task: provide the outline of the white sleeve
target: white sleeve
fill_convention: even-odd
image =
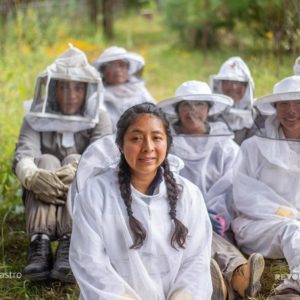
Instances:
[[[95,204],[95,193],[93,197],[91,185],[87,184],[87,186],[78,196],[76,200],[76,204],[73,211],[73,220],[71,242],[69,256],[70,263],[72,270],[80,288],[80,299],[91,300],[89,299],[114,300],[127,300],[132,299],[137,300],[141,300],[128,284],[121,278],[112,266],[109,258],[105,251],[102,234],[101,217],[101,213],[99,205]],[[96,197],[101,197],[100,192]]]
[[[239,163],[237,165],[237,171],[235,172],[233,186],[233,192],[234,206],[238,214],[246,216],[250,218],[263,219],[271,217],[276,217],[279,208],[285,208],[291,211],[292,216],[289,217],[295,218],[298,217],[298,211],[285,199],[272,188],[257,178],[259,168],[264,168],[263,164],[265,160],[261,156],[258,150],[249,143],[246,144],[248,145],[242,146],[239,159]]]
[[[222,150],[222,151],[217,153],[216,161],[218,161],[219,169],[218,171],[222,173],[221,177],[212,184],[206,195],[206,204],[208,208],[213,210],[217,212],[220,216],[224,218],[226,222],[226,230],[229,228],[232,220],[235,216],[233,206],[233,169],[237,159],[239,148],[238,146],[234,147],[229,147],[226,152]],[[230,153],[227,152],[230,150]]]
[[[193,200],[189,202],[189,213],[186,225],[189,231],[186,247],[183,251],[182,263],[178,272],[178,274],[169,294],[167,299],[176,299],[211,300],[212,286],[210,272],[211,246],[212,236],[212,229],[207,212],[203,197],[199,189],[193,185],[193,187],[186,196]]]

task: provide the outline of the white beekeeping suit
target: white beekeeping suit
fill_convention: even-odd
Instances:
[[[158,193],[149,196],[141,193],[131,186],[133,200],[132,208],[138,220],[142,222],[147,232],[147,238],[142,248],[138,249],[129,249],[133,242],[128,223],[128,216],[120,194],[117,173],[120,154],[119,150],[115,143],[115,134],[104,136],[89,147],[80,160],[77,174],[72,186],[73,190],[69,195],[72,199],[73,228],[70,252],[70,262],[80,288],[80,299],[136,299],[141,300],[211,299],[211,284],[209,268],[211,234],[209,221],[202,196],[198,189],[192,184],[176,174],[176,180],[182,187],[182,193],[177,208],[178,216],[188,228],[190,237],[185,249],[179,251],[172,248],[170,242],[172,227],[168,213],[169,207],[164,180],[159,186]],[[168,155],[171,170],[176,171],[182,167],[182,162],[176,157]],[[75,246],[79,240],[82,247]],[[156,234],[163,231],[164,235]]]
[[[211,299],[211,283],[209,267],[210,256],[211,228],[202,196],[198,188],[185,179],[175,174],[176,182],[182,186],[182,192],[177,207],[177,215],[188,228],[189,232],[187,244],[184,250],[176,250],[170,246],[170,240],[173,226],[168,213],[169,209],[165,181],[161,182],[158,188],[158,192],[153,195],[146,195],[139,192],[131,184],[132,198],[132,208],[137,219],[141,221],[147,232],[147,237],[141,249],[129,249],[133,242],[132,236],[128,223],[128,216],[120,193],[116,165],[113,158],[111,166],[103,164],[104,168],[87,179],[79,175],[77,180],[81,179],[84,183],[80,188],[74,203],[73,214],[73,227],[70,251],[70,263],[80,288],[80,299],[108,299],[123,300],[127,299],[146,300],[173,300],[180,299],[207,300]]]
[[[232,107],[226,110],[222,115],[222,116],[236,135],[236,140],[239,144],[248,136],[252,133],[247,134],[246,131],[250,130],[253,126],[253,121],[252,110],[254,98],[254,82],[250,71],[248,67],[244,61],[239,57],[231,57],[223,63],[219,70],[218,74],[210,76],[210,85],[213,92],[216,93],[224,94],[222,86],[222,81],[228,80],[233,81],[242,82],[247,84],[246,90],[243,96],[239,101],[235,101]],[[244,131],[243,133],[241,132],[239,137],[238,131]]]
[[[164,100],[158,104],[167,114],[173,125],[173,145],[169,151],[184,160],[184,166],[179,173],[198,186],[202,193],[213,225],[212,251],[211,256],[217,263],[227,281],[228,289],[234,290],[241,298],[254,297],[260,286],[259,282],[264,266],[264,261],[261,255],[257,253],[252,254],[247,261],[243,255],[230,241],[232,240],[231,223],[234,216],[232,198],[233,169],[237,158],[239,147],[233,140],[233,134],[223,122],[207,122],[205,114],[211,117],[220,114],[227,108],[231,107],[234,102],[231,98],[221,94],[213,94],[206,83],[198,81],[187,81],[179,86],[174,97]],[[213,299],[225,299],[227,295],[225,287],[222,293],[217,293],[224,280],[221,276],[219,285],[213,283]],[[224,219],[225,224],[215,222],[215,215]],[[185,123],[196,124],[199,129],[198,133],[193,125],[186,127]],[[206,124],[206,130],[201,131],[202,126],[200,120]],[[241,274],[249,274],[248,280]],[[207,111],[202,103],[207,103]],[[187,111],[187,104],[191,107]]]
[[[104,51],[93,64],[93,65],[100,73],[103,79],[105,87],[104,100],[104,105],[110,115],[114,128],[116,127],[116,123],[123,112],[132,106],[145,102],[150,102],[155,103],[154,99],[145,86],[145,82],[136,75],[142,70],[145,64],[143,57],[135,53],[129,52],[125,49],[120,47],[112,46]],[[102,71],[102,67],[109,63],[117,60],[125,61],[129,63],[128,76],[128,82],[114,85],[106,84],[103,72]]]
[[[300,204],[299,200],[300,194],[299,184],[300,172],[300,139],[287,139],[284,129],[277,113],[276,105],[291,105],[300,106],[300,76],[292,76],[284,79],[274,86],[273,94],[258,99],[254,104],[261,111],[269,114],[265,123],[265,128],[259,131],[257,135],[245,141],[241,147],[241,157],[234,181],[233,193],[234,197],[234,205],[238,213],[237,217],[233,222],[233,228],[238,244],[245,253],[250,253],[254,251],[260,251],[267,258],[286,258],[291,272],[298,274],[298,280],[287,280],[277,288],[278,292],[290,287],[300,293],[300,282],[299,278],[300,270]],[[284,122],[289,122],[290,126],[297,124],[299,116],[299,108],[297,113],[292,109]]]
[[[173,141],[171,152],[184,160],[184,167],[179,173],[190,180],[199,187],[203,195],[208,209],[214,210],[226,220],[226,229],[229,228],[232,218],[232,179],[233,177],[232,168],[236,159],[239,148],[233,141],[233,132],[229,130],[225,123],[219,122],[208,122],[209,132],[206,134],[186,134],[180,133],[180,129],[174,132]],[[213,116],[222,113],[226,108],[231,107],[233,103],[232,99],[224,95],[218,94],[212,94],[209,86],[205,83],[197,81],[188,81],[179,86],[174,97],[162,101],[158,104],[167,114],[173,123],[175,130],[178,128],[178,115],[175,111],[175,106],[182,101],[204,101],[210,104],[208,115]]]

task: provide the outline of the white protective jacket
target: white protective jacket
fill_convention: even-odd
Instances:
[[[237,169],[233,185],[233,192],[234,206],[238,216],[232,222],[232,228],[237,242],[241,249],[246,253],[259,252],[266,257],[276,259],[284,257],[287,261],[291,272],[300,272],[299,237],[300,221],[300,205],[299,201],[300,193],[299,185],[300,171],[300,153],[299,142],[293,142],[283,139],[283,135],[282,131],[277,129],[279,125],[274,115],[266,119],[266,134],[268,138],[260,136],[255,136],[244,142],[241,148],[241,158],[237,164]],[[295,288],[300,291],[299,287]]]
[[[300,173],[300,147],[299,142],[294,142],[283,140],[283,134],[279,129],[279,124],[274,114],[266,119],[266,137],[255,136],[244,142],[241,148],[241,156],[240,164],[235,177],[233,190],[234,196],[234,203],[239,215],[247,218],[260,220],[265,219],[276,219],[280,220],[281,217],[276,214],[279,208],[286,208],[291,210],[293,219],[299,217],[300,205],[299,199],[300,195],[299,183]]]
[[[200,136],[190,135],[178,135],[173,137],[173,145],[170,152],[181,158],[184,162],[184,167],[180,172],[180,174],[191,181],[199,187],[203,195],[207,208],[215,211],[226,220],[226,230],[228,229],[234,216],[232,194],[233,172],[233,167],[236,161],[239,149],[238,145],[228,136],[222,136],[204,135]]]
[[[174,227],[168,213],[170,209],[166,196],[166,187],[163,179],[159,186],[157,194],[150,196],[144,195],[131,186],[133,202],[132,209],[135,217],[141,221],[147,232],[147,236],[142,247],[136,250],[128,248],[134,243],[129,225],[127,213],[118,187],[117,168],[113,167],[104,172],[88,179],[85,186],[76,197],[73,213],[73,227],[70,251],[70,263],[74,274],[80,287],[81,294],[80,299],[120,300],[125,299],[151,300],[188,299],[200,300],[211,299],[212,288],[210,275],[211,227],[202,195],[197,187],[179,175],[175,175],[176,181],[182,186],[183,190],[177,205],[177,216],[187,227],[189,231],[185,249],[176,250],[171,247],[170,242]]]

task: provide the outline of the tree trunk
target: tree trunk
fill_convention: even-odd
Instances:
[[[87,0],[87,2],[89,10],[89,16],[90,20],[95,26],[96,28],[97,24],[97,19],[99,6],[98,4],[98,0]]]
[[[2,54],[4,54],[5,48],[6,39],[7,29],[7,21],[10,10],[14,4],[14,1],[12,0],[3,0],[2,4],[0,6],[0,29],[1,27],[0,36],[0,50]]]
[[[112,39],[114,36],[113,22],[113,18],[114,0],[102,0],[102,5],[103,23],[103,32],[105,37],[109,39]]]

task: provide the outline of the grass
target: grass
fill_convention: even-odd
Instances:
[[[33,9],[26,12],[20,10],[17,14],[17,20],[9,23],[6,51],[0,58],[0,141],[2,150],[0,154],[0,227],[1,234],[0,247],[0,299],[74,299],[78,298],[79,291],[76,285],[53,282],[32,283],[19,278],[4,278],[4,274],[19,274],[25,266],[28,242],[24,232],[25,226],[24,221],[20,187],[18,182],[10,170],[15,145],[23,116],[23,101],[32,98],[36,76],[42,71],[61,53],[66,49],[69,42],[83,50],[92,62],[106,47],[113,45],[122,46],[143,55],[146,61],[146,66],[143,74],[149,90],[158,101],[164,98],[174,95],[176,88],[184,81],[194,79],[208,81],[209,75],[217,73],[220,66],[228,57],[237,55],[242,57],[248,64],[256,84],[256,96],[261,96],[271,92],[274,84],[280,79],[291,74],[295,57],[285,56],[279,59],[270,54],[255,50],[255,44],[252,49],[233,48],[227,45],[221,49],[205,52],[188,49],[178,41],[177,34],[166,29],[156,13],[151,21],[136,14],[121,17],[115,24],[116,37],[111,42],[105,41],[100,32],[94,32],[84,23],[76,22],[70,23],[67,18],[62,18],[51,16],[53,23],[47,23],[47,27],[37,26],[42,22]],[[263,286],[259,299],[264,299],[279,282],[275,280],[275,274],[288,273],[285,261],[268,261],[263,277]],[[34,28],[33,33],[27,28]]]

